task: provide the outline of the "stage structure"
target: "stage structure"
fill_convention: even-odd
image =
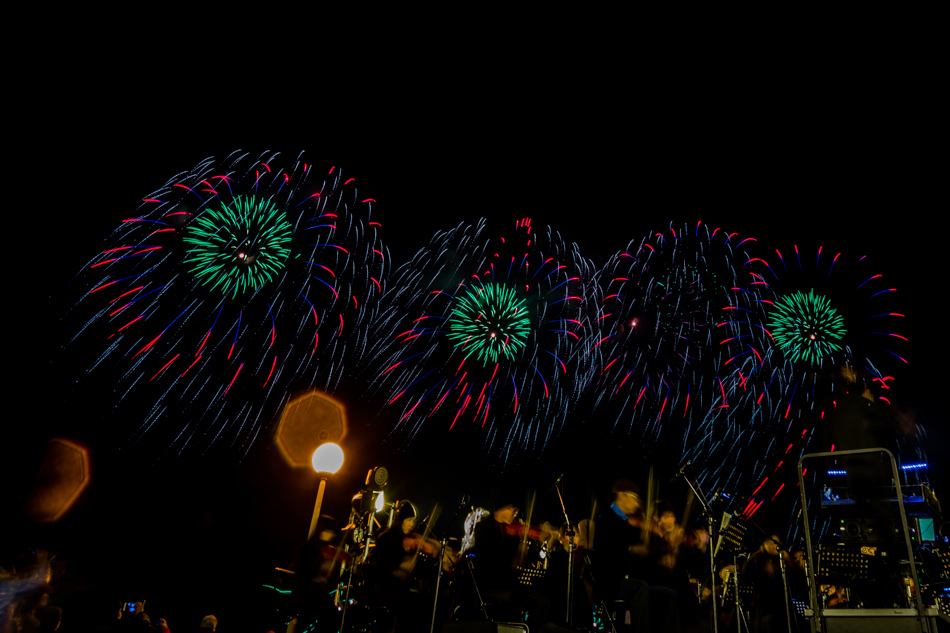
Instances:
[[[921,583],[923,569],[918,565],[920,536],[911,526],[905,506],[907,501],[894,455],[885,448],[865,448],[853,450],[805,454],[798,460],[798,475],[805,535],[809,605],[804,609],[812,632],[851,632],[872,633],[878,631],[936,633],[937,608],[925,608]],[[813,530],[819,516],[830,517],[833,528],[815,542]],[[837,487],[838,493],[830,493],[829,477],[847,477],[847,487]]]

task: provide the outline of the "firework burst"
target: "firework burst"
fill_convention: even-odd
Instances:
[[[764,504],[776,499],[795,478],[797,459],[807,451],[825,451],[834,449],[823,436],[826,418],[850,391],[867,390],[880,405],[889,404],[894,378],[890,373],[906,364],[906,353],[895,346],[908,344],[907,338],[895,332],[904,316],[887,305],[898,290],[885,285],[883,275],[874,272],[867,257],[830,256],[819,247],[813,257],[803,257],[797,245],[793,247],[793,258],[786,258],[776,248],[774,257],[749,259],[745,264],[749,288],[759,288],[769,336],[763,340],[764,365],[788,376],[787,381],[775,383],[770,392],[777,406],[771,413],[775,428],[767,444],[758,439],[752,444],[761,458],[751,472],[759,472],[741,513],[749,518]]]
[[[747,264],[752,286],[762,287],[763,301],[767,306],[769,326],[774,343],[790,361],[801,365],[803,371],[813,371],[825,366],[839,366],[844,363],[863,368],[875,378],[884,378],[885,367],[894,367],[895,363],[906,364],[905,353],[898,347],[907,343],[907,338],[896,332],[904,315],[893,311],[888,304],[897,292],[897,288],[887,287],[882,274],[875,274],[867,257],[842,257],[842,252],[830,257],[820,246],[814,258],[806,257],[804,265],[797,244],[793,247],[794,259],[788,262],[778,249],[774,257],[750,259]]]
[[[515,361],[519,352],[524,349],[530,332],[530,322],[525,298],[519,297],[515,288],[493,283],[483,284],[479,281],[467,292],[461,293],[448,317],[448,339],[468,358],[477,358],[483,365],[496,364],[502,360],[509,362]]]
[[[104,343],[90,372],[111,386],[114,408],[140,421],[132,435],[136,441],[149,435],[173,455],[193,446],[204,452],[223,440],[244,454],[292,390],[310,387],[332,390],[339,384],[344,363],[359,363],[365,350],[366,332],[376,313],[388,266],[376,223],[369,220],[371,199],[359,199],[353,178],[345,179],[335,167],[318,174],[302,155],[289,161],[274,153],[256,157],[236,153],[220,161],[209,159],[176,177],[143,200],[138,210],[111,235],[109,247],[91,261],[78,278],[88,290],[75,309],[90,312],[75,342]]]
[[[841,351],[843,347],[841,343],[846,333],[842,318],[831,305],[826,297],[814,294],[810,289],[807,293],[797,292],[778,298],[770,315],[768,324],[776,344],[792,362],[804,361],[813,364],[820,364],[821,360]]]
[[[266,283],[274,280],[287,263],[293,231],[284,213],[268,200],[258,200],[255,196],[245,197],[238,196],[229,206],[223,202],[219,208],[210,208],[190,225],[182,240],[188,253],[184,261],[189,270],[213,290],[217,289],[234,297],[245,292],[258,290]]]
[[[782,440],[801,430],[786,418],[788,397],[795,392],[793,367],[776,348],[767,327],[767,313],[760,286],[744,282],[742,268],[758,245],[756,240],[697,224],[654,233],[613,257],[598,275],[604,299],[597,321],[599,333],[595,342],[597,405],[605,418],[616,420],[612,433],[634,441],[646,458],[673,463],[692,461],[695,475],[705,488],[747,492],[774,466],[786,445]],[[733,466],[741,460],[746,466],[740,470]]]
[[[751,242],[698,223],[695,227],[676,227],[629,244],[627,249],[611,258],[598,277],[604,299],[597,321],[599,334],[592,348],[600,365],[597,379],[598,405],[606,407],[618,421],[618,429],[648,445],[656,441],[665,425],[672,424],[671,433],[686,438],[691,432],[694,418],[704,418],[710,409],[717,411],[729,407],[729,395],[750,376],[742,374],[741,365],[759,355],[755,343],[759,336],[749,320],[757,305],[755,292],[739,288],[734,262],[736,250]]]
[[[390,296],[387,316],[380,321],[393,333],[388,339],[396,345],[384,354],[388,360],[375,383],[388,394],[388,405],[403,408],[393,435],[408,441],[425,432],[462,434],[477,438],[494,459],[508,463],[537,453],[559,433],[564,417],[586,385],[592,364],[585,348],[588,329],[588,283],[592,276],[590,264],[580,256],[576,245],[568,245],[551,229],[536,235],[528,218],[517,222],[514,231],[494,239],[488,237],[484,221],[439,234],[406,265],[398,269]]]

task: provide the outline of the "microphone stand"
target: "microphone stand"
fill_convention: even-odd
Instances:
[[[611,633],[617,633],[617,629],[610,613],[610,610],[605,600],[599,597],[598,601],[610,626]],[[597,592],[597,583],[593,573],[590,560],[586,552],[584,555],[585,568],[590,581],[594,588],[594,591]]]
[[[353,584],[353,578],[358,556],[355,554],[350,564],[349,579],[346,589],[342,610],[339,630],[343,632],[344,628],[345,619],[349,605],[349,600],[350,590]],[[372,531],[374,515],[372,511],[368,511],[368,523],[365,535],[365,540],[361,554],[362,560],[361,565],[366,563],[368,558],[372,540]],[[366,517],[360,516],[358,521],[353,521],[354,524],[362,524]]]
[[[789,552],[779,543],[775,539],[771,539],[775,544],[777,548],[779,556],[779,566],[783,581],[784,593],[784,598],[788,629],[790,633],[793,631],[792,624],[792,620],[790,603],[791,599],[787,578],[787,567],[785,559],[785,554]]]
[[[785,608],[788,630],[789,632],[793,631],[792,624],[791,605],[790,607],[791,598],[787,578],[787,567],[784,554],[790,553],[775,539],[753,520],[749,519],[748,522],[758,530],[761,535],[765,535],[768,539],[774,543],[778,552],[779,566],[783,582]]]
[[[437,561],[438,570],[432,609],[432,614],[430,628],[430,633],[434,633],[437,609],[439,598],[441,581],[443,574],[443,564],[447,543],[447,533],[458,517],[460,512],[468,503],[468,495],[464,495],[462,503],[458,507],[449,524],[445,527],[440,540],[440,549]],[[481,601],[480,593],[479,600]]]
[[[347,582],[345,594],[343,600],[341,617],[339,630],[343,632],[344,628],[345,618],[349,603],[350,590],[352,586],[356,560],[355,556],[350,560],[349,577]]]
[[[573,523],[570,521],[559,485],[561,480],[557,480],[554,485],[555,490],[556,490],[567,527],[566,534],[569,540],[567,568],[567,590],[566,623],[569,628],[573,627],[572,615],[574,584],[574,556],[576,545],[574,539],[575,533]]]
[[[486,621],[490,621],[491,619],[488,613],[487,604],[484,600],[476,579],[473,566],[471,560],[467,554],[465,558],[466,565],[478,598],[480,609]]]
[[[689,486],[695,496],[699,501],[703,508],[703,512],[707,520],[707,529],[709,537],[709,545],[708,543],[710,562],[711,594],[713,633],[718,633],[718,617],[716,601],[716,580],[714,546],[714,520],[711,509],[700,488],[698,482],[695,484],[685,472],[681,472],[683,478]]]
[[[746,627],[746,632],[751,630],[748,623],[745,619],[745,614],[742,607],[739,591],[739,574],[738,556],[733,551],[733,570],[732,577],[735,594],[736,624],[736,633],[741,633],[741,626],[744,621]]]

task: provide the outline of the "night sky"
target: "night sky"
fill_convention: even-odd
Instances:
[[[899,377],[900,402],[928,432],[931,473],[939,497],[948,480],[943,402],[942,251],[946,234],[945,197],[935,197],[939,175],[932,136],[933,107],[929,88],[889,66],[869,74],[807,76],[790,65],[766,75],[750,67],[725,75],[713,68],[693,66],[679,80],[645,81],[613,65],[591,72],[493,70],[467,67],[454,73],[413,64],[330,81],[325,73],[290,83],[233,63],[207,77],[194,67],[176,68],[153,59],[133,75],[113,57],[79,51],[48,72],[23,109],[24,143],[7,175],[9,189],[29,182],[18,222],[28,229],[23,301],[9,300],[8,334],[25,366],[8,385],[6,505],[16,517],[7,552],[28,545],[47,547],[67,562],[69,594],[89,617],[100,617],[119,600],[149,598],[152,616],[169,613],[172,627],[209,611],[236,620],[244,603],[262,604],[270,567],[287,565],[306,532],[316,486],[315,473],[285,467],[265,437],[243,462],[221,458],[155,465],[141,461],[75,388],[76,367],[61,351],[74,325],[65,317],[76,290],[69,284],[81,265],[100,250],[109,231],[167,178],[209,156],[222,157],[233,150],[305,152],[316,165],[337,166],[357,180],[361,196],[378,200],[373,210],[395,263],[405,262],[434,232],[482,217],[503,222],[530,216],[536,226],[551,224],[598,264],[648,231],[699,220],[773,245],[867,252],[899,291],[891,302],[906,314],[911,363]],[[392,414],[381,414],[352,389],[340,394],[351,418],[344,470],[330,481],[325,511],[342,519],[368,468],[390,466],[392,496],[453,507],[465,491],[483,506],[494,475],[472,462],[447,473],[453,446],[412,447],[406,453],[380,441]],[[56,525],[37,526],[20,515],[45,443],[53,435],[73,438],[91,449],[92,482],[72,511]],[[570,472],[568,509],[584,516],[592,492],[603,497],[613,476],[642,476],[642,465],[559,454],[512,476],[539,489],[539,514],[557,521],[550,483],[560,472]],[[32,403],[19,414],[13,403],[23,398]]]

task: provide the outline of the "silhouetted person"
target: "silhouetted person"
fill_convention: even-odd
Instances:
[[[753,610],[750,624],[753,633],[774,633],[778,631],[784,632],[788,630],[784,586],[781,574],[779,556],[786,556],[786,566],[792,563],[787,553],[780,552],[776,543],[778,537],[773,535],[764,540],[758,550],[751,555],[744,570],[745,578],[753,587]]]
[[[848,366],[841,368],[841,379],[844,385],[844,393],[834,397],[832,402],[826,403],[827,413],[822,425],[824,446],[835,452],[864,449],[891,448],[896,437],[889,423],[887,412],[868,389]],[[845,468],[851,498],[860,506],[868,506],[887,496],[891,481],[891,473],[884,455],[879,453],[841,457],[841,465]],[[827,500],[832,500],[834,494],[829,490]]]
[[[295,553],[293,565],[295,571],[294,580],[294,602],[298,616],[297,631],[302,631],[315,622],[320,622],[322,627],[331,621],[336,622],[339,617],[329,591],[338,581],[341,559],[341,555],[337,548],[337,536],[333,526],[333,518],[326,516],[321,516],[313,536]]]
[[[397,630],[421,630],[428,617],[428,611],[422,607],[421,595],[417,588],[419,578],[416,567],[422,563],[420,552],[434,560],[438,553],[438,545],[430,539],[425,539],[415,531],[418,518],[416,507],[405,499],[398,506],[392,525],[377,536],[371,561],[376,567],[376,596],[378,603],[387,607],[393,616]]]
[[[539,593],[519,584],[517,580],[517,567],[519,560],[519,550],[524,530],[530,528],[516,521],[520,509],[515,495],[506,491],[496,497],[493,513],[482,518],[476,525],[474,535],[475,575],[484,599],[493,606],[493,618],[503,620],[520,620],[522,611],[530,614],[531,626],[546,621],[549,603]]]
[[[58,607],[46,605],[38,609],[36,613],[36,617],[40,624],[39,629],[40,633],[51,633],[59,629],[62,621],[62,609]]]
[[[570,553],[570,541],[566,533],[568,528],[565,523],[557,533],[558,538],[553,548],[548,553],[548,565],[544,580],[544,593],[550,603],[549,617],[554,622],[563,623],[566,615],[567,585],[567,570]],[[585,554],[589,547],[590,520],[584,519],[575,527],[573,561],[573,588],[572,617],[574,628],[589,627],[592,623],[592,586],[586,580]]]
[[[655,576],[658,559],[664,549],[658,536],[652,534],[642,515],[643,503],[639,487],[628,479],[618,479],[612,487],[613,501],[610,507],[597,518],[594,544],[597,558],[594,568],[599,590],[607,602],[623,602],[630,615],[631,624],[636,632],[655,630],[672,631],[678,628],[675,610],[675,592],[669,588],[650,585]]]
[[[144,610],[144,602],[135,602],[132,610],[120,610],[118,618],[118,624],[116,630],[120,633],[152,633],[151,620]]]

